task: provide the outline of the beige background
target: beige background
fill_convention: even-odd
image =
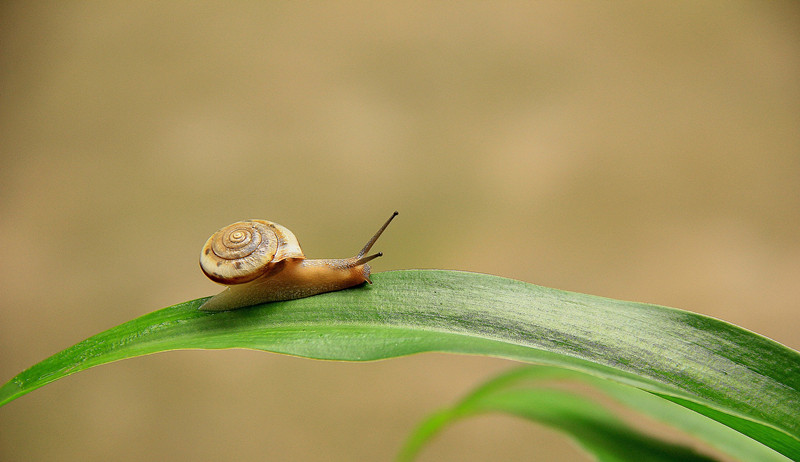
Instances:
[[[249,217],[272,219],[293,229],[311,257],[349,256],[395,208],[402,213],[377,247],[386,253],[374,269],[443,268],[485,272],[564,289],[668,305],[723,318],[798,349],[800,315],[800,7],[796,2],[591,2],[327,3],[245,2],[234,4],[179,2],[5,2],[0,9],[0,253],[0,381],[90,335],[160,307],[214,293],[218,287],[203,277],[196,260],[206,236],[227,223]],[[416,421],[512,363],[500,360],[431,354],[367,364],[321,362],[248,351],[170,352],[102,366],[51,384],[0,409],[0,460],[390,460]],[[584,457],[559,434],[506,417],[489,416],[454,426],[420,460],[580,460]]]

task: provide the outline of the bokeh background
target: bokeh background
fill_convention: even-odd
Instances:
[[[563,289],[677,307],[725,319],[798,349],[800,345],[800,6],[795,1],[551,2],[34,2],[6,2],[0,8],[0,251],[0,382],[81,339],[150,311],[219,290],[197,268],[198,249],[213,231],[231,222],[252,217],[271,219],[292,228],[311,257],[350,256],[394,209],[402,213],[376,247],[386,253],[374,269],[439,268],[485,272]],[[51,384],[0,409],[0,460],[221,460],[326,461],[389,460],[418,420],[513,363],[502,360],[431,354],[365,364],[312,361],[247,350],[172,352],[105,365]],[[564,437],[510,417],[487,416],[453,426],[425,452],[423,460],[587,460]]]

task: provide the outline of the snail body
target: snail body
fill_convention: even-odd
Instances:
[[[201,251],[200,264],[203,271],[213,281],[227,285],[226,289],[210,299],[199,308],[205,311],[226,311],[266,302],[296,299],[327,292],[339,290],[364,283],[371,283],[369,261],[381,256],[381,252],[365,256],[392,220],[399,213],[395,211],[355,257],[340,259],[306,259],[297,239],[291,231],[276,223],[264,220],[248,220],[231,224],[219,230],[210,237]]]

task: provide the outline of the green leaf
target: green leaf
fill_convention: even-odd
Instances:
[[[447,426],[467,417],[489,412],[504,412],[543,424],[565,433],[600,461],[677,460],[711,460],[685,447],[664,442],[634,431],[599,405],[575,393],[550,389],[545,387],[563,387],[565,383],[575,382],[601,390],[632,409],[678,428],[743,461],[786,461],[785,457],[728,427],[657,396],[631,387],[566,369],[544,366],[527,366],[504,373],[482,385],[453,406],[440,410],[421,423],[408,439],[399,456],[398,461],[411,461],[427,443]]]
[[[374,274],[374,284],[292,301],[276,302],[228,312],[208,313],[196,310],[207,299],[199,299],[165,308],[103,332],[57,354],[19,374],[0,389],[0,405],[62,377],[96,365],[130,357],[176,349],[248,348],[322,359],[364,361],[430,351],[486,355],[564,367],[603,377],[654,393],[728,425],[797,461],[800,455],[800,354],[775,342],[725,322],[670,308],[615,300],[552,289],[484,274],[431,270],[411,270]]]

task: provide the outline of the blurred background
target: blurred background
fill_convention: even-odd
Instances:
[[[401,214],[376,247],[385,253],[373,269],[438,268],[484,272],[563,289],[676,307],[724,319],[800,349],[800,5],[794,1],[578,2],[331,3],[245,2],[12,2],[0,6],[0,249],[7,263],[0,266],[0,383],[52,354],[98,332],[161,307],[215,293],[220,287],[203,277],[196,262],[203,242],[217,228],[244,218],[264,218],[284,224],[298,235],[309,257],[351,256],[395,208]],[[364,364],[322,362],[251,351],[176,351],[104,365],[53,383],[0,409],[0,460],[390,460],[417,421],[513,363],[496,359],[430,354]],[[456,425],[429,447],[421,460],[589,460],[562,436],[507,416],[486,416]]]

